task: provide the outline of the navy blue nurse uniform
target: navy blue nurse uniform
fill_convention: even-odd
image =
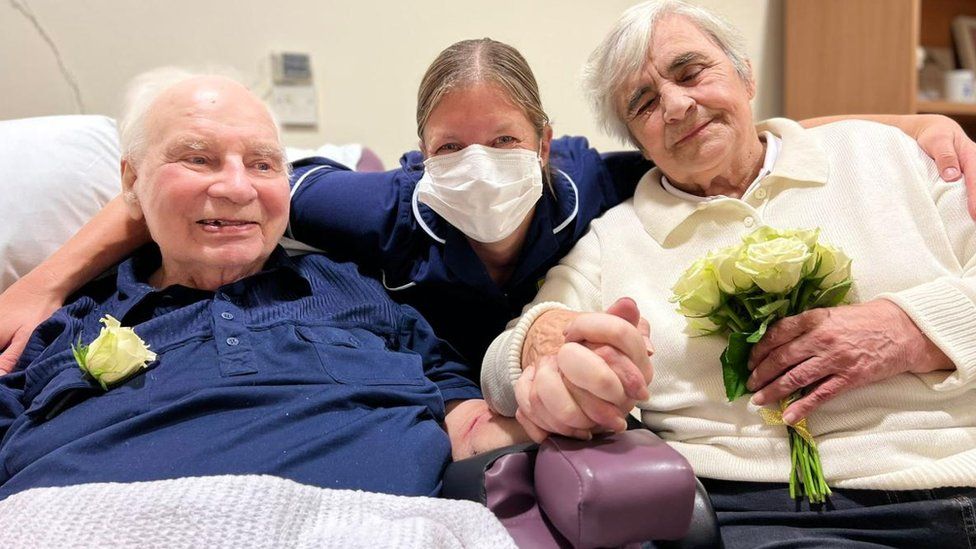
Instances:
[[[416,185],[423,174],[423,156],[415,150],[402,156],[400,169],[379,173],[359,173],[322,157],[297,162],[292,178],[292,208],[288,236],[329,253],[334,258],[358,262],[366,273],[379,279],[397,302],[410,305],[420,311],[440,336],[454,346],[472,367],[468,377],[476,380],[483,355],[489,344],[535,295],[548,269],[555,265],[583,235],[591,220],[632,195],[637,182],[652,166],[637,153],[598,154],[583,137],[563,137],[552,141],[550,160],[553,177],[552,189],[544,190],[512,277],[503,285],[495,284],[463,234],[416,199]]]

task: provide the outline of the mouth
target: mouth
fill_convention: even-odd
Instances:
[[[713,120],[709,119],[694,128],[689,132],[675,142],[673,146],[679,146],[684,144],[688,142],[698,135],[704,128],[711,124]]]
[[[232,219],[212,218],[214,219],[204,219],[197,221],[197,224],[202,226],[206,231],[211,232],[236,231],[244,230],[257,225],[254,221]]]

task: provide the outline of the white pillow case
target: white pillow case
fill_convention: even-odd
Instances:
[[[56,250],[110,200],[120,192],[119,148],[117,131],[114,120],[105,116],[87,115],[67,115],[0,121],[0,163],[4,168],[0,183],[0,292],[25,274]]]

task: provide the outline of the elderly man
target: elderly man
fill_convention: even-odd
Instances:
[[[569,310],[598,311],[623,296],[632,296],[653,327],[657,350],[650,398],[639,404],[643,421],[689,459],[711,494],[728,547],[837,546],[918,546],[937,538],[939,547],[972,547],[976,540],[976,399],[976,230],[964,210],[963,188],[940,180],[935,165],[911,142],[875,123],[845,122],[808,130],[782,118],[754,127],[749,101],[756,91],[751,69],[734,30],[706,10],[675,1],[647,2],[628,10],[591,59],[589,85],[603,122],[618,136],[631,139],[658,167],[643,177],[631,201],[609,211],[548,276],[537,298],[518,323],[494,342],[484,363],[484,390],[492,406],[509,415],[517,409],[528,422],[545,426],[586,424],[589,403],[573,398],[582,391],[560,374],[582,339],[561,344],[559,334],[579,314]],[[773,325],[753,351],[749,387],[756,395],[727,403],[719,358],[726,341],[718,336],[691,337],[670,299],[672,285],[696,259],[731,244],[758,227],[819,229],[823,239],[853,257],[854,304],[804,312]],[[790,446],[785,427],[767,424],[755,407],[772,404],[798,390],[804,396],[786,408],[783,418],[791,423],[805,417],[818,446],[827,483],[834,490],[825,505],[807,505],[789,496]],[[590,312],[588,323],[605,322],[607,334],[620,327],[616,319]],[[879,185],[886,189],[883,197],[869,195]],[[631,403],[623,397],[613,404],[626,408]],[[488,385],[500,376],[513,382]]]
[[[270,474],[313,485],[410,495],[436,495],[443,468],[450,459],[526,439],[514,420],[493,418],[452,352],[413,309],[392,303],[378,282],[360,276],[353,265],[337,264],[317,254],[291,259],[276,245],[287,223],[289,206],[287,171],[275,123],[265,106],[243,86],[227,78],[163,71],[147,75],[134,88],[121,126],[123,194],[129,215],[144,220],[154,242],[120,265],[117,276],[101,281],[37,328],[15,371],[0,380],[0,498],[27,488],[107,481],[135,481],[222,474]]]

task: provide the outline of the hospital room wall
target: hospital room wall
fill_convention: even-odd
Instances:
[[[586,135],[602,151],[624,147],[604,135],[595,123],[578,85],[581,64],[622,11],[636,0],[468,0],[356,1],[306,0],[146,0],[142,1],[104,0],[8,0],[0,4],[0,119],[81,112],[116,115],[123,86],[132,75],[161,64],[236,66],[245,81],[262,96],[270,93],[271,51],[309,52],[318,96],[318,126],[313,129],[285,128],[285,143],[309,148],[325,143],[365,143],[376,151],[388,167],[394,165],[401,153],[416,146],[414,101],[421,75],[435,55],[447,45],[461,39],[488,36],[512,44],[524,54],[536,73],[556,134]],[[742,31],[760,83],[754,105],[757,119],[782,114],[782,9],[781,0],[696,0],[699,4],[718,11]],[[76,81],[78,93],[73,92],[68,79]]]

